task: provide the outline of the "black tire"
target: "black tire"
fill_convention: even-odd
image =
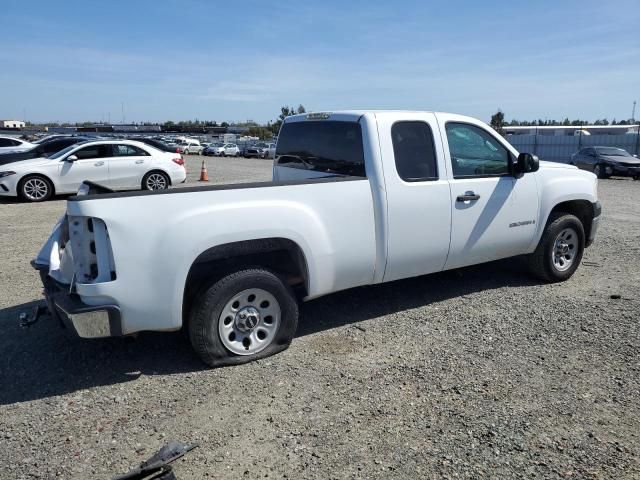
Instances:
[[[536,249],[532,254],[528,255],[528,262],[531,273],[540,279],[547,282],[558,282],[567,280],[574,274],[581,262],[584,251],[585,237],[584,228],[580,220],[576,216],[563,212],[556,212],[551,214],[539,243]],[[558,236],[567,229],[571,229],[576,233],[578,238],[575,241],[575,252],[571,265],[565,270],[559,270],[554,263],[553,255]]]
[[[633,178],[634,181],[639,181],[640,179],[640,175],[634,175]]]
[[[40,175],[28,175],[19,181],[18,192],[21,199],[30,202],[43,202],[49,200],[54,194],[54,187],[52,182],[47,177]],[[43,187],[38,189],[36,186]]]
[[[606,177],[605,170],[603,166],[599,164],[597,164],[594,166],[593,173],[600,179],[605,179]]]
[[[274,273],[261,269],[246,269],[229,274],[198,294],[194,300],[188,319],[189,337],[193,348],[202,361],[212,367],[243,364],[278,353],[288,348],[296,331],[298,318],[298,304],[290,287]],[[227,348],[220,337],[219,326],[223,309],[238,293],[250,289],[261,289],[272,295],[278,302],[281,313],[277,330],[268,346],[254,354],[242,355],[234,353]]]
[[[161,171],[155,170],[156,171],[151,171],[146,174],[143,178],[141,185],[141,190],[159,190],[168,189],[171,184],[169,176],[165,173]],[[153,188],[150,184],[158,184],[158,182],[151,182],[149,181],[152,176],[156,177],[162,177],[164,180],[164,187]]]

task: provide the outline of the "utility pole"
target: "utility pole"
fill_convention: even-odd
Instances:
[[[633,103],[632,116],[631,115],[632,124],[636,123],[635,122],[635,116],[636,102],[634,99]]]
[[[124,106],[124,102],[121,102],[122,114],[122,123],[124,126],[125,121]]]

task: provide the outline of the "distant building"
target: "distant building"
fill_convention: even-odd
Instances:
[[[11,129],[20,129],[25,127],[25,122],[17,120],[0,120],[0,128]]]

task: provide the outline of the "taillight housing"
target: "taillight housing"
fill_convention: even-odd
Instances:
[[[181,166],[185,165],[184,164],[184,162],[183,158],[179,157],[175,158],[173,158],[172,161],[177,164]]]

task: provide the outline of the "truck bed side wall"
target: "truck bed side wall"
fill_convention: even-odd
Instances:
[[[111,239],[117,275],[114,281],[96,284],[77,284],[77,291],[86,303],[98,304],[117,299],[127,324],[122,326],[125,334],[147,329],[170,330],[179,328],[182,323],[182,300],[188,271],[199,254],[212,247],[232,242],[264,238],[286,238],[296,243],[304,253],[309,275],[309,298],[373,282],[376,253],[375,238],[372,234],[375,228],[371,189],[367,179],[353,179],[345,181],[325,181],[294,185],[234,189],[140,196],[134,202],[129,198],[109,198],[69,202],[69,214],[99,217],[105,222]]]

